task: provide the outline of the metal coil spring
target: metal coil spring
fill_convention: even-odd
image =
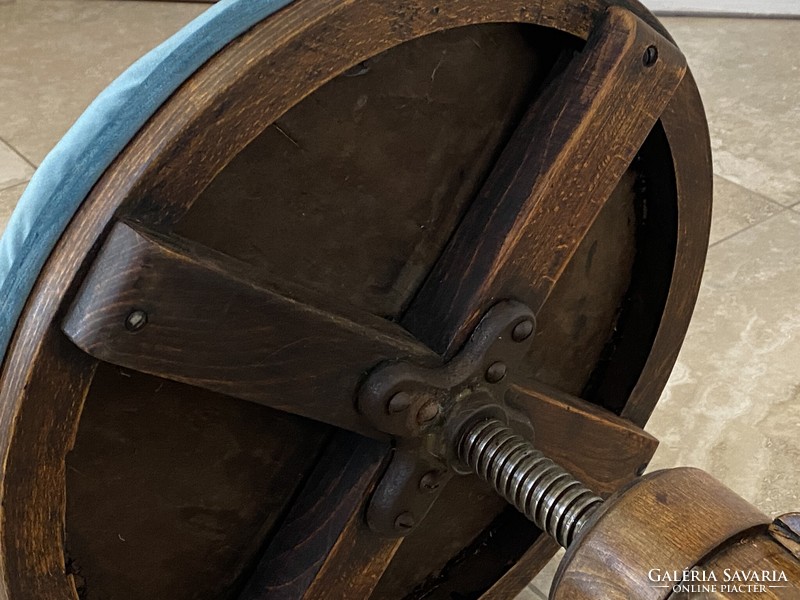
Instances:
[[[475,423],[462,436],[458,444],[458,453],[461,461],[494,487],[499,494],[564,547],[569,546],[574,537],[603,500],[571,475],[498,420],[490,419]]]

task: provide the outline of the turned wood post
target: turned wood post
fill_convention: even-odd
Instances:
[[[771,523],[768,517],[703,471],[690,468],[681,468],[650,473],[613,496],[600,507],[569,548],[553,583],[550,600],[619,599],[658,600],[741,598],[778,599],[800,598],[800,515],[786,515]]]

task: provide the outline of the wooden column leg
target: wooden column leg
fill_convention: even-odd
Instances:
[[[775,552],[780,546],[774,541],[764,539],[770,521],[764,514],[707,474],[697,469],[681,468],[652,473],[611,498],[603,505],[568,550],[554,581],[551,600],[630,600],[663,600],[673,597],[674,586],[681,583],[682,574],[696,567],[714,569],[722,579],[724,568],[752,570],[751,563],[762,565],[757,569],[788,568],[794,557],[788,552]],[[748,549],[730,546],[743,540],[759,547]],[[793,596],[765,596],[779,598],[798,598],[796,587]],[[800,575],[799,567],[792,567],[795,574]],[[796,577],[794,586],[800,584],[800,577]]]

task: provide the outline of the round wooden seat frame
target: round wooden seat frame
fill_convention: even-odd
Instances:
[[[229,44],[180,87],[117,158],[80,207],[39,276],[6,355],[0,381],[0,441],[3,454],[0,595],[11,600],[93,598],[91,565],[72,546],[93,535],[80,481],[81,437],[95,388],[112,389],[129,374],[108,368],[65,336],[63,325],[102,246],[121,226],[157,240],[187,239],[204,247],[219,241],[206,231],[229,209],[234,222],[241,203],[225,204],[226,172],[242,174],[258,156],[258,140],[269,131],[300,153],[304,143],[282,119],[310,122],[308,103],[332,85],[351,85],[367,68],[377,73],[399,47],[450,34],[455,45],[485,27],[521,28],[553,51],[514,99],[510,111],[524,112],[533,98],[534,117],[516,115],[493,133],[490,150],[465,178],[463,206],[436,214],[434,234],[413,272],[390,301],[382,302],[379,282],[350,293],[362,270],[343,276],[336,292],[337,266],[321,274],[319,257],[300,267],[287,259],[276,268],[283,280],[299,272],[286,295],[313,285],[315,272],[325,281],[309,304],[334,295],[411,336],[445,360],[455,355],[482,315],[496,300],[511,298],[528,304],[537,316],[537,337],[524,378],[544,382],[536,393],[561,406],[580,396],[580,423],[550,432],[542,412],[536,441],[605,496],[622,486],[645,467],[656,445],[636,430],[646,423],[675,363],[698,291],[707,246],[711,204],[710,145],[701,101],[690,72],[684,69],[666,96],[658,89],[609,86],[608,99],[573,96],[575,79],[558,80],[578,60],[585,42],[597,28],[631,26],[630,13],[668,41],[664,28],[637,2],[620,0],[610,18],[606,0],[465,0],[447,3],[430,0],[298,0]],[[364,524],[364,509],[392,451],[388,442],[313,424],[305,426],[315,441],[295,450],[310,456],[263,531],[254,531],[238,563],[192,565],[219,584],[199,584],[195,593],[234,598],[512,598],[547,562],[558,547],[511,510],[504,509],[471,477],[453,480],[418,531],[404,539],[378,536]],[[531,161],[548,175],[559,203],[542,210],[516,228],[488,210],[468,212],[483,198],[502,207],[519,174],[501,168]],[[578,115],[609,105],[633,106],[628,121],[609,111],[605,130],[589,117],[573,138],[566,137],[554,107],[569,100]],[[312,378],[317,370],[353,370],[354,379],[363,375],[363,366],[349,366],[346,354],[325,365],[295,363],[295,379]],[[142,582],[162,575],[138,572],[124,586],[179,595],[175,589]],[[380,225],[372,232],[353,234],[366,254],[387,229]],[[356,390],[333,390],[319,401],[351,406]],[[475,258],[481,256],[518,266],[499,275]],[[532,147],[529,139],[543,123],[555,123],[552,149],[546,132]],[[597,303],[588,324],[573,314],[584,303]],[[192,314],[199,330],[218,315]],[[288,225],[275,244],[303,234]],[[261,418],[244,413],[242,420],[279,419],[266,407]],[[604,255],[598,248],[617,235],[621,241]],[[291,393],[281,406],[266,404],[293,413]],[[184,396],[191,377],[166,377],[181,382]],[[114,393],[105,391],[106,406],[114,405]],[[554,152],[549,162],[530,157]],[[666,45],[659,58],[669,66]],[[124,546],[126,533],[112,532]],[[472,237],[454,236],[471,227]],[[603,438],[612,429],[622,437]]]

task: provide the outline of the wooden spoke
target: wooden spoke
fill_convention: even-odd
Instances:
[[[410,358],[429,363],[439,360],[431,352],[405,334],[401,328],[371,315],[332,311],[309,305],[295,299],[299,294],[309,298],[310,292],[291,290],[289,296],[249,280],[245,268],[233,261],[187,243],[182,244],[137,231],[121,222],[115,226],[88,275],[64,322],[64,331],[77,346],[95,358],[135,370],[197,386],[311,418],[368,435],[378,435],[355,410],[353,398],[361,375],[386,359]]]
[[[481,315],[496,298],[516,297],[538,311],[608,198],[672,96],[686,70],[684,57],[673,45],[629,11],[611,7],[583,50],[549,86],[524,118],[470,210],[404,318],[407,328],[437,351],[450,355],[461,345]]]
[[[535,427],[535,446],[550,458],[561,465],[592,489],[602,495],[609,495],[641,473],[652,457],[658,445],[657,439],[629,421],[597,406],[539,383],[527,383],[513,386],[509,392],[513,404],[528,414]],[[564,442],[572,439],[575,443]]]
[[[329,598],[368,598],[400,544],[400,540],[381,538],[368,530],[362,515],[364,504],[387,455],[387,446],[372,440],[358,440],[350,433],[342,433],[335,437],[280,529],[262,557],[240,600],[323,600]]]

